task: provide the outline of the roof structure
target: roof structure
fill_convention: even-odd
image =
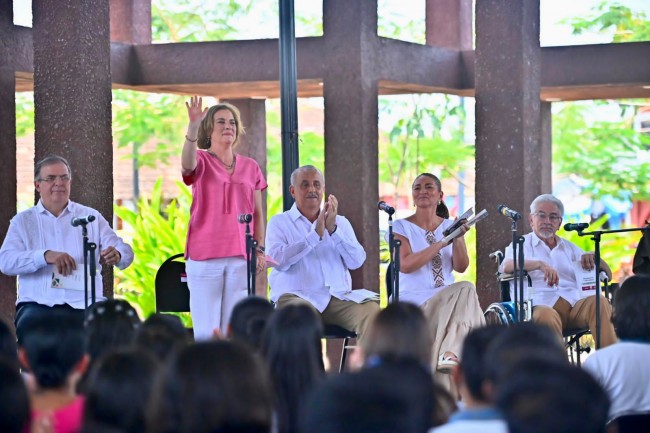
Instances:
[[[377,36],[377,0],[323,0],[323,36],[297,39],[298,96],[324,96],[325,114],[325,171],[328,191],[338,196],[342,211],[351,221],[368,255],[366,265],[354,274],[354,286],[378,289],[379,254],[377,209],[372,205],[378,195],[378,158],[377,95],[412,93],[443,93],[476,97],[476,186],[477,208],[494,209],[498,202],[523,211],[534,196],[551,190],[551,102],[561,100],[650,98],[650,42],[539,48],[539,0],[482,0],[475,5],[476,49],[472,45],[472,0],[426,0],[426,45],[421,45]],[[126,88],[149,92],[210,95],[233,101],[241,108],[249,133],[243,150],[266,166],[264,99],[280,97],[278,41],[273,39],[240,41],[151,44],[151,0],[33,0],[33,29],[13,25],[12,0],[0,0],[0,115],[0,166],[7,186],[0,193],[0,235],[5,235],[9,220],[15,213],[15,132],[8,128],[15,116],[15,91],[35,90],[36,158],[52,152],[68,157],[77,171],[76,184],[94,187],[77,189],[72,198],[99,209],[110,221],[112,198],[111,88]],[[484,305],[498,298],[498,291],[487,254],[510,241],[509,223],[496,217],[483,221],[477,232],[479,294]],[[0,310],[11,315],[15,298],[15,281],[0,275]]]

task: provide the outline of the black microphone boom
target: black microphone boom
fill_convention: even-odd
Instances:
[[[72,219],[71,224],[74,228],[81,225],[85,225],[95,220],[97,218],[93,215],[89,215],[81,217],[76,217]]]
[[[383,201],[379,201],[377,204],[379,210],[381,210],[385,212],[389,215],[393,215],[395,213],[395,209],[387,204]]]
[[[522,219],[521,218],[521,214],[518,212],[511,209],[504,205],[498,205],[497,208],[498,212],[505,216],[509,217],[514,220]]]
[[[252,214],[240,214],[238,217],[238,222],[242,224],[249,223],[252,221]]]
[[[589,223],[568,223],[564,225],[564,230],[567,231],[576,231],[580,232],[589,227]]]

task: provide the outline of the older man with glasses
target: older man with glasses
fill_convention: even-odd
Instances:
[[[4,275],[18,275],[18,292],[15,323],[19,343],[24,323],[32,317],[42,315],[54,310],[70,310],[79,320],[79,325],[83,325],[85,303],[83,280],[83,241],[81,228],[71,225],[75,217],[93,221],[87,225],[89,241],[97,245],[99,252],[99,262],[95,282],[97,299],[103,300],[101,266],[116,266],[122,270],[132,263],[134,257],[132,248],[116,235],[106,220],[97,210],[70,201],[71,170],[68,161],[61,156],[51,155],[38,162],[35,166],[34,187],[41,197],[36,206],[17,214],[12,220],[6,237],[0,249],[0,270]]]
[[[561,225],[564,211],[563,203],[551,194],[543,194],[534,199],[530,206],[529,222],[534,232],[524,235],[524,268],[528,273],[532,282],[531,292],[533,303],[533,321],[547,325],[561,338],[563,329],[589,328],[593,334],[596,330],[596,303],[595,286],[582,284],[581,271],[593,271],[595,266],[594,253],[584,251],[569,241],[556,235]],[[616,343],[616,335],[610,319],[612,311],[611,304],[602,297],[600,304],[601,330],[600,338],[601,348]],[[501,272],[513,273],[512,244],[506,249],[505,258],[501,266]],[[607,263],[601,260],[601,268],[611,280],[611,271]]]

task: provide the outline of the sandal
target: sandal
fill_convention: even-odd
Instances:
[[[438,358],[437,371],[442,373],[449,374],[454,366],[457,366],[459,363],[457,356],[451,352],[442,352]]]

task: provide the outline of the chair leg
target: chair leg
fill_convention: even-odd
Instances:
[[[343,339],[343,343],[341,357],[339,369],[339,373],[340,373],[344,372],[347,355],[347,352],[349,340],[350,339],[346,337]]]

